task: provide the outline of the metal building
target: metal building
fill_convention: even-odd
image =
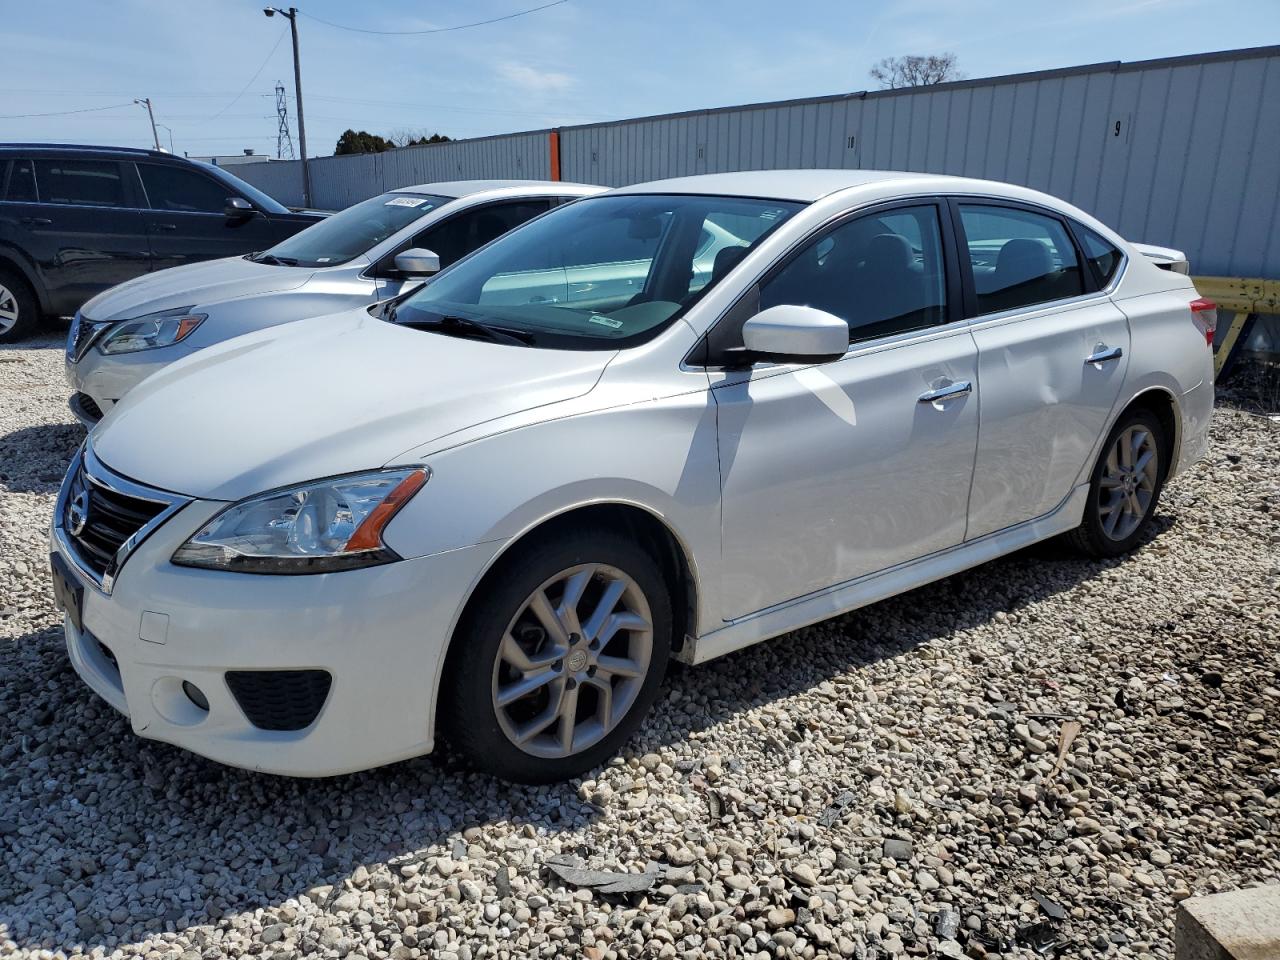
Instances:
[[[1011,181],[1058,195],[1089,211],[1131,239],[1185,249],[1197,274],[1280,279],[1280,45],[1131,63],[1114,62],[938,85],[714,109],[407,148],[377,155],[325,158],[311,161],[314,203],[334,209],[392,187],[433,180],[481,177],[547,177],[614,185],[706,172],[795,167],[875,168],[944,173]],[[245,178],[288,204],[300,203],[300,174],[296,162],[245,167]]]

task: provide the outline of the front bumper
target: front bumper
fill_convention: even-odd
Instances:
[[[225,504],[197,500],[179,510],[130,555],[107,593],[84,579],[80,630],[66,618],[68,656],[83,681],[129,719],[135,733],[187,749],[216,761],[256,771],[297,776],[324,776],[354,772],[432,751],[435,701],[447,643],[464,600],[497,547],[481,545],[367,569],[309,576],[263,576],[177,567],[168,561],[174,550]],[[263,729],[253,724],[227,682],[227,671],[301,671],[327,671],[333,679],[315,720],[301,730]],[[77,562],[64,538],[53,537],[53,548],[74,568]],[[184,691],[183,682],[197,687],[209,705],[203,710]]]
[[[73,394],[69,402],[72,413],[87,427],[91,427],[134,387],[147,377],[190,352],[185,350],[176,351],[174,346],[127,354],[105,355],[92,346],[78,362],[68,357],[65,363],[65,379]],[[86,397],[93,405],[85,404]]]

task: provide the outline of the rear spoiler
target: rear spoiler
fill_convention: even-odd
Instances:
[[[1176,249],[1133,242],[1132,246],[1140,253],[1160,268],[1185,275],[1189,274],[1189,262],[1185,253]]]

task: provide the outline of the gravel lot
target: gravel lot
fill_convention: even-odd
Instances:
[[[126,722],[90,693],[69,667],[47,583],[46,522],[65,463],[83,435],[65,411],[59,343],[52,338],[0,349],[0,850],[0,955],[449,957],[960,956],[1171,957],[1174,905],[1189,895],[1280,881],[1280,422],[1222,409],[1209,459],[1169,486],[1149,543],[1121,563],[1083,562],[1048,544],[700,668],[676,671],[631,752],[590,779],[548,789],[515,788],[462,772],[446,755],[327,781],[294,781],[236,771],[132,735]],[[575,862],[633,874],[616,894],[591,888],[611,879],[566,869]],[[1052,776],[1061,741],[1080,729]]]

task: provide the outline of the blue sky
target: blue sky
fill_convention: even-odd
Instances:
[[[547,0],[429,0],[425,2],[294,0],[305,14],[335,23],[394,32],[379,36],[337,29],[307,16],[299,16],[309,155],[326,155],[347,126],[377,132],[432,130],[462,137],[732,104],[873,89],[867,70],[881,56],[952,51],[970,78],[1112,60],[1133,60],[1280,43],[1280,0],[891,0],[705,0],[699,4],[670,0],[569,0],[528,16],[455,32],[408,36],[397,32],[446,27],[510,14]],[[262,16],[262,3],[249,0],[61,0],[57,4],[0,0],[7,65],[0,77],[0,139],[149,145],[151,135],[144,109],[129,102],[135,97],[152,97],[157,122],[170,128],[177,153],[275,152],[274,85],[283,80],[292,100],[292,72],[287,20]],[[70,115],[20,118],[13,115],[73,111]]]

